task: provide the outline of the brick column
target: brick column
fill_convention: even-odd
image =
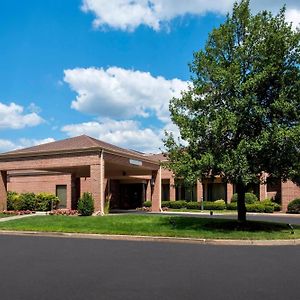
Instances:
[[[261,201],[267,198],[267,184],[260,184],[259,187],[259,200]]]
[[[161,167],[158,169],[160,170],[154,171],[153,170],[152,177],[154,180],[154,184],[152,196],[152,211],[155,212],[160,212],[161,210]]]
[[[175,201],[176,199],[176,191],[174,178],[172,175],[170,178],[169,196],[169,200],[171,201]]]
[[[152,197],[151,196],[151,180],[149,180],[147,181],[146,194],[146,201],[151,201]]]
[[[227,203],[231,203],[231,201],[233,194],[233,184],[229,183],[227,183]]]
[[[94,199],[94,203],[95,213],[98,213],[102,215],[104,214],[104,203],[105,187],[104,168],[104,164],[103,153],[101,153],[100,162],[100,164],[90,166],[91,187],[91,192]]]
[[[196,191],[197,195],[197,202],[201,202],[202,201],[204,197],[203,196],[203,186],[201,181],[199,180],[197,180],[197,193]]]
[[[7,172],[5,171],[0,171],[0,210],[6,210],[7,208]]]

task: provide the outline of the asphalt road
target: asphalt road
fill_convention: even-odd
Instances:
[[[286,299],[300,299],[299,281],[300,267],[300,247],[296,246],[265,247],[249,246],[219,246],[192,244],[149,242],[115,241],[85,239],[6,236],[0,235],[0,300],[11,300],[20,299],[25,300],[70,299],[74,300],[103,299],[164,299],[244,299]]]

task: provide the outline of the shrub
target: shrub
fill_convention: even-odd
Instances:
[[[183,200],[178,200],[180,201],[171,201],[170,204],[170,208],[175,209],[177,209],[186,208],[187,202]]]
[[[297,198],[295,199],[288,204],[288,206],[287,213],[298,214],[300,213],[300,198]]]
[[[161,207],[165,207],[169,208],[170,206],[170,201],[162,201],[161,203]]]
[[[19,202],[20,208],[17,210],[28,210],[32,211],[35,210],[36,204],[36,197],[34,193],[21,193],[19,197]]]
[[[15,207],[15,201],[16,203],[18,196],[19,198],[19,194],[18,193],[9,191],[8,193],[7,191],[7,209],[8,211],[12,210],[16,210]]]
[[[214,202],[204,201],[204,209],[207,210],[224,210],[226,207],[225,201],[223,200],[218,200]]]
[[[92,195],[89,193],[84,193],[82,197],[79,199],[78,204],[78,212],[83,216],[89,216],[93,214],[94,210],[94,201]]]
[[[267,213],[269,212],[280,211],[281,208],[280,205],[272,201],[271,199],[267,198],[265,199],[259,203],[262,203],[265,207],[265,212]]]
[[[145,207],[151,207],[152,206],[152,202],[149,200],[147,201],[145,201],[143,205]]]
[[[227,210],[237,210],[237,203],[235,202],[231,203],[228,203],[226,206]]]
[[[201,202],[197,202],[191,201],[193,202],[187,202],[186,207],[188,209],[201,209]]]
[[[259,203],[247,204],[246,203],[246,208],[247,212],[254,212],[263,213],[265,210],[265,206],[262,204],[258,202]]]
[[[245,203],[248,204],[253,204],[258,201],[258,199],[256,195],[252,193],[245,193]],[[233,194],[231,201],[231,203],[233,203],[237,202],[238,196],[238,194],[234,193],[236,194]]]
[[[40,211],[48,211],[53,210],[57,208],[59,203],[59,199],[55,195],[47,193],[41,193],[36,195],[36,203],[35,210]]]

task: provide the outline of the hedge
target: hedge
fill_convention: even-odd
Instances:
[[[10,210],[21,211],[19,210],[41,211],[49,211],[49,210],[57,208],[59,201],[59,200],[55,195],[46,193],[35,194],[33,193],[23,193],[19,194],[15,192],[8,192],[7,197],[7,209]]]
[[[213,202],[205,201],[203,203],[204,209],[207,210],[222,210],[226,209],[226,204],[224,200],[217,200]]]
[[[178,200],[180,201],[171,201],[170,204],[170,208],[175,209],[177,209],[186,208],[187,204],[187,202],[183,200]]]
[[[245,193],[245,203],[248,204],[253,204],[258,201],[258,199],[256,195],[252,193]],[[231,203],[236,203],[238,198],[238,194],[236,193],[232,195]]]
[[[186,207],[188,209],[194,210],[198,210],[201,209],[201,202],[197,202],[193,201],[191,202],[187,202]]]
[[[287,213],[298,214],[300,213],[300,198],[297,198],[295,199],[288,204],[288,206]]]

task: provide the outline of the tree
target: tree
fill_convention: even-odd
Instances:
[[[210,33],[204,49],[194,53],[194,59],[190,66],[192,74],[191,83],[187,91],[183,91],[180,98],[173,98],[170,102],[171,119],[178,126],[181,136],[185,143],[176,140],[172,134],[166,134],[165,144],[169,159],[168,166],[178,176],[183,177],[189,182],[206,177],[221,176],[224,181],[235,184],[238,195],[238,221],[246,221],[245,194],[248,184],[258,183],[264,180],[262,175],[266,172],[270,179],[275,178],[283,180],[296,179],[300,173],[300,31],[294,30],[285,20],[285,6],[274,16],[266,10],[252,16],[249,7],[249,1],[243,0],[234,4],[233,13],[228,15],[224,23]]]

